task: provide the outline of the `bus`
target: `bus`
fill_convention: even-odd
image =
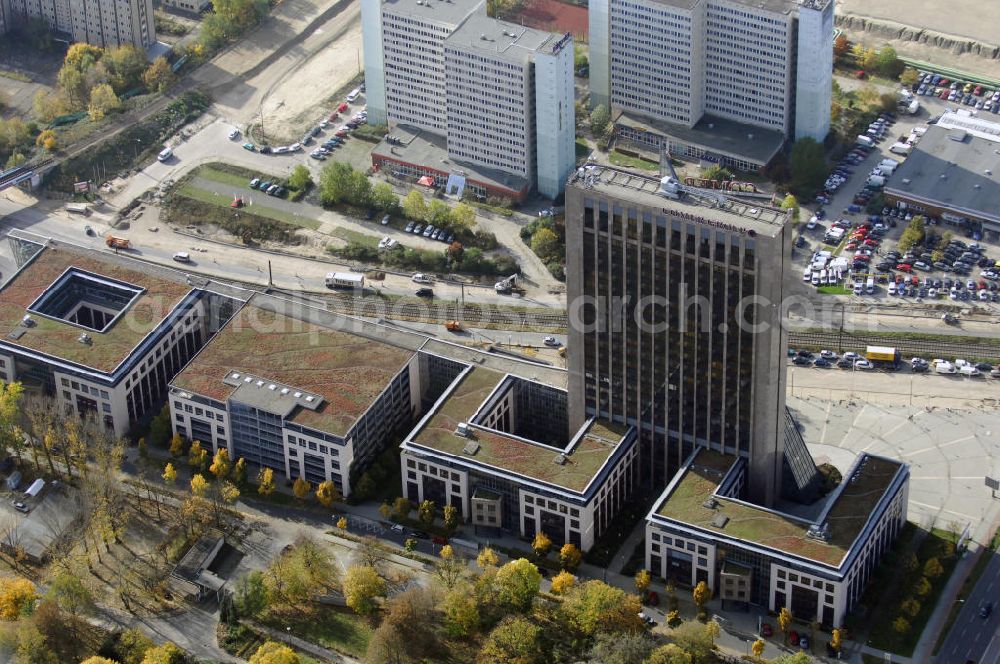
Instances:
[[[352,273],[331,272],[326,274],[325,283],[328,288],[339,288],[362,289],[364,286],[364,276],[360,274]]]

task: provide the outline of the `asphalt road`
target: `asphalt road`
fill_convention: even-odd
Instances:
[[[993,556],[961,610],[934,662],[940,664],[962,664],[970,662],[977,664],[1000,664],[1000,555],[987,551],[983,554]],[[989,618],[983,619],[979,614],[982,606],[988,602],[993,602],[994,608]]]

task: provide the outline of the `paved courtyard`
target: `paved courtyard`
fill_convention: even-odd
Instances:
[[[977,410],[866,403],[858,400],[829,401],[811,397],[789,397],[788,405],[803,428],[802,433],[817,463],[829,462],[843,471],[853,460],[854,454],[862,451],[899,459],[911,465],[908,519],[925,528],[933,526],[946,529],[957,523],[959,530],[970,524],[973,539],[982,542],[1000,509],[1000,497],[994,498],[984,483],[984,476],[1000,477],[1000,417],[995,409]]]

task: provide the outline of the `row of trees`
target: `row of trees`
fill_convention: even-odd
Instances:
[[[156,92],[164,90],[174,82],[175,78],[170,66],[164,58],[158,58],[151,64],[147,64],[145,51],[130,44],[105,49],[84,43],[70,45],[57,78],[57,86],[54,92],[39,91],[34,98],[34,111],[37,118],[48,121],[57,116],[86,110],[92,119],[98,120],[113,112],[121,109],[120,95],[128,91],[143,87]]]
[[[897,53],[893,47],[887,44],[880,49],[869,48],[859,43],[852,44],[845,35],[841,34],[835,40],[833,45],[835,61],[842,66],[853,66],[859,69],[876,73],[886,78],[895,79],[903,73],[905,65],[899,58]]]
[[[248,30],[258,24],[268,14],[270,7],[269,0],[212,0],[213,12],[208,14],[204,17],[199,35],[199,43],[206,51],[213,51],[225,44],[238,38]]]
[[[897,245],[900,252],[904,253],[910,250],[916,245],[922,243],[925,237],[925,218],[921,215],[917,215],[911,219],[906,228],[901,235]]]

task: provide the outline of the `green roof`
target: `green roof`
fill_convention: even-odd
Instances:
[[[412,358],[413,352],[364,337],[317,325],[248,304],[241,309],[172,382],[175,387],[219,401],[226,401],[236,388],[222,381],[232,371],[254,375],[322,396],[324,402],[314,411],[299,406],[288,419],[306,427],[342,437]]]
[[[755,543],[835,567],[840,564],[899,469],[901,464],[888,459],[869,455],[854,481],[845,486],[828,513],[826,521],[830,528],[830,542],[824,542],[806,537],[807,523],[741,502],[717,496],[715,509],[704,506],[735,461],[735,457],[703,448],[659,508],[658,514],[663,517],[735,538]],[[715,525],[720,515],[729,518],[721,529]]]
[[[479,463],[578,492],[583,492],[621,440],[628,427],[602,421],[592,423],[571,451],[567,452],[512,436],[473,426],[471,439],[455,434],[457,425],[463,422],[468,423],[482,404],[503,380],[505,374],[474,366],[460,381],[433,416],[411,438],[413,443],[450,455]],[[480,446],[473,456],[466,453],[465,448],[472,440]],[[561,452],[565,457],[565,463],[556,463]]]
[[[0,333],[5,343],[45,354],[107,373],[112,372],[148,334],[154,330],[192,289],[182,281],[174,281],[155,276],[148,272],[124,267],[115,260],[94,258],[99,252],[84,252],[61,246],[44,248],[0,290]],[[110,328],[102,332],[84,328],[58,319],[33,313],[34,327],[22,327],[21,322],[31,304],[70,267],[135,285],[145,290]],[[91,343],[85,344],[77,340],[84,330],[91,337]],[[13,339],[11,333],[16,329],[24,333]]]

